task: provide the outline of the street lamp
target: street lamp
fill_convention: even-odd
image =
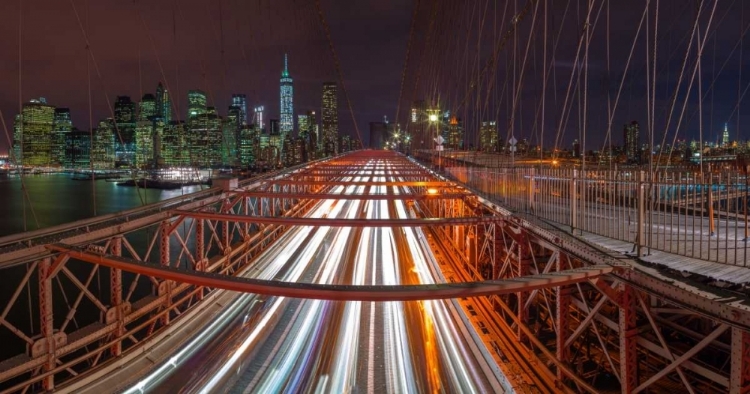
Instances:
[[[434,112],[431,112],[428,117],[430,123],[436,123],[436,137],[434,141],[435,143],[435,147],[437,151],[438,161],[438,172],[440,172],[441,162],[441,157],[440,149],[442,149],[442,141],[438,141],[441,137],[438,114]]]

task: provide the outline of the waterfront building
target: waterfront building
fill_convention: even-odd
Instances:
[[[72,121],[70,111],[68,108],[56,108],[54,112],[53,129],[51,139],[51,161],[53,166],[63,166],[65,161],[66,141],[66,135],[70,133],[72,129]]]
[[[45,98],[33,99],[28,102],[23,104],[20,116],[16,118],[16,124],[14,129],[18,136],[16,139],[18,146],[13,148],[17,160],[25,166],[48,166],[53,165],[53,153],[52,146],[55,108],[47,103]]]

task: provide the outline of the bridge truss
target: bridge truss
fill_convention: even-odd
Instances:
[[[211,189],[118,214],[0,239],[0,270],[13,282],[0,291],[3,306],[0,323],[7,348],[15,355],[0,362],[0,389],[9,392],[52,390],[112,366],[175,331],[219,289],[254,291],[268,294],[342,300],[404,300],[458,297],[477,340],[483,343],[506,377],[506,385],[522,391],[547,392],[682,390],[689,392],[743,392],[750,386],[750,311],[742,304],[744,297],[702,284],[688,282],[632,260],[611,256],[554,227],[509,212],[460,185],[446,180],[404,157],[386,152],[363,151],[280,173]],[[272,283],[238,278],[252,271],[254,260],[291,226],[420,226],[426,234],[447,283],[433,286],[374,286],[357,290],[318,285]],[[412,217],[384,222],[305,218],[305,214],[321,199],[405,200]],[[342,195],[331,191],[339,184],[407,187],[410,193]],[[361,170],[364,162],[388,161],[388,168],[375,166],[371,174],[387,180],[345,181]]]

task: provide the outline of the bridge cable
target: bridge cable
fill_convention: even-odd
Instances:
[[[415,27],[417,20],[420,3],[420,0],[415,0],[415,2],[412,13],[405,57],[404,65],[402,70],[399,93],[396,111],[394,118],[394,122],[398,125],[403,93],[407,71],[409,64],[410,55]],[[408,126],[408,116],[406,121],[405,130]]]
[[[363,142],[353,110],[351,102],[345,84],[340,64],[339,58],[335,49],[331,35],[329,26],[324,15],[320,4],[320,0],[315,0],[315,4],[321,24],[326,35],[331,53],[334,60],[335,69],[337,73],[349,110],[359,142],[363,145]]]
[[[106,100],[109,111],[113,119],[115,118],[114,110],[105,85],[100,69],[90,42],[88,33],[84,27],[77,8],[73,0],[68,0],[73,10],[78,26],[88,50],[88,54],[91,59]],[[131,175],[133,180],[140,200],[142,205],[145,205],[144,198],[135,178],[135,171],[131,171]],[[116,122],[112,122],[116,135],[124,147],[124,141]],[[92,152],[94,147],[90,147],[89,161],[93,161]],[[133,170],[135,166],[130,165]]]

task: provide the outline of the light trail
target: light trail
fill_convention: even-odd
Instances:
[[[449,301],[403,302],[340,302],[271,298],[249,322],[245,314],[238,327],[232,323],[260,297],[244,294],[231,304],[201,333],[194,338],[165,364],[143,379],[128,392],[177,390],[207,393],[230,389],[262,393],[311,391],[320,392],[416,392],[428,390],[455,392],[487,392],[496,377],[481,375],[480,361],[467,348],[467,340],[456,327],[457,322],[447,306]],[[294,226],[258,258],[254,277],[290,281],[311,281],[323,284],[372,284],[395,285],[410,282],[428,284],[435,283],[431,268],[435,262],[430,250],[422,247],[419,238],[424,236],[420,228],[362,227],[360,231],[351,227],[309,226]],[[411,216],[405,202],[397,200],[322,200],[315,205],[307,216],[314,218],[406,219]],[[411,189],[403,186],[363,185],[362,182],[399,182],[398,171],[381,162],[374,161],[365,166],[360,174],[348,174],[340,178],[341,185],[329,187],[326,194],[411,194]],[[193,356],[202,354],[209,338],[218,336],[235,338],[200,372],[205,377],[178,387],[159,386],[161,382]],[[381,369],[376,366],[376,359],[384,364]]]

